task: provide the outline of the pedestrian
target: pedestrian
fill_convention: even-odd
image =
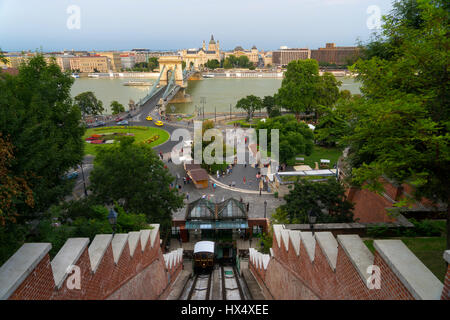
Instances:
[[[243,177],[243,183],[246,184],[246,179],[247,178]]]
[[[180,191],[182,187],[180,186],[182,185],[178,185],[178,188]]]
[[[183,177],[183,182],[185,186],[186,184],[186,177]]]
[[[218,169],[217,171],[217,179],[221,178],[220,177],[220,174]]]
[[[186,198],[188,202],[189,200],[189,193],[186,193]]]

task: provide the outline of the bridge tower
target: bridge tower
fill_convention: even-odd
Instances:
[[[175,84],[183,88],[187,88],[187,81],[184,81],[183,75],[182,62],[182,57],[177,55],[171,56],[160,56],[158,60],[159,62],[159,67],[161,71],[165,67],[160,79],[160,85],[167,85],[170,80],[172,73],[175,72]]]

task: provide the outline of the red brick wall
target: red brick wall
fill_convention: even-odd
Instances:
[[[286,299],[290,300],[303,299],[317,299],[375,300],[379,299],[398,300],[409,300],[414,298],[407,289],[376,251],[374,258],[374,264],[380,268],[381,274],[381,288],[370,290],[353,265],[351,261],[342,248],[338,245],[338,253],[336,265],[336,271],[332,269],[318,243],[316,243],[314,259],[312,263],[305,248],[301,246],[298,257],[289,240],[289,249],[286,253],[282,239],[280,249],[274,236],[273,245],[274,258],[270,260],[266,271],[258,268],[249,260],[250,268],[262,288],[266,287],[274,299]]]
[[[10,297],[11,300],[36,299],[40,300],[93,299],[157,299],[177,277],[182,267],[182,261],[166,271],[164,259],[158,242],[159,238],[159,233],[155,240],[154,247],[151,247],[149,238],[146,248],[142,252],[140,239],[138,242],[132,258],[130,255],[129,246],[127,242],[117,264],[114,263],[111,243],[108,247],[94,274],[91,270],[88,248],[82,253],[75,265],[80,268],[81,276],[81,289],[67,289],[68,275],[60,289],[55,288],[54,279],[48,253],[37,266],[15,291]],[[170,274],[170,284],[167,282]]]
[[[450,263],[447,268],[446,276],[444,282],[444,286],[441,298],[443,300],[450,300]]]
[[[352,197],[349,197],[348,200],[354,203],[354,211],[353,211],[355,220],[359,218],[358,222],[364,223],[381,222],[392,222],[396,220],[392,218],[387,215],[386,207],[392,207],[392,203],[384,197],[368,190],[364,189],[351,190]]]

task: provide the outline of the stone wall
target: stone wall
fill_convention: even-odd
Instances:
[[[448,279],[446,283],[447,290],[443,285],[404,244],[401,240],[374,240],[375,254],[371,253],[358,235],[338,235],[336,239],[331,232],[317,232],[313,235],[309,232],[294,231],[285,229],[283,225],[274,225],[274,233],[273,246],[268,254],[262,254],[251,248],[250,252],[249,267],[268,299],[337,299],[360,300],[377,300],[448,299]]]
[[[126,234],[112,234],[97,235],[90,244],[88,238],[69,238],[56,256],[51,261],[48,254],[52,245],[48,243],[25,243],[0,269],[0,299],[23,300],[110,299],[157,299],[165,295],[182,268],[182,248],[163,255],[160,247],[159,230],[159,225],[154,224],[151,229],[143,230]]]

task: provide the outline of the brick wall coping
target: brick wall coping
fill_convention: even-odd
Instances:
[[[300,236],[302,245],[304,246],[307,252],[311,262],[315,261],[314,260],[315,254],[315,249],[316,241],[314,237],[312,236],[312,232],[300,232]]]
[[[407,247],[401,240],[374,240],[374,246],[377,251],[409,291],[416,299],[427,300],[435,300],[440,298],[443,289],[443,285],[436,277]]]
[[[446,261],[446,262],[450,264],[450,250],[446,250],[444,253],[443,257]]]
[[[157,235],[158,235],[159,231],[160,224],[150,224],[150,225],[152,228],[150,232],[151,247],[154,247],[155,240]],[[160,244],[162,241],[162,239],[160,239]]]
[[[172,251],[166,254],[163,254],[164,262],[165,260],[165,265],[167,269],[170,269],[175,266],[180,262],[182,261],[183,254],[183,250],[182,248],[178,248],[178,249]]]
[[[289,230],[285,229],[283,229],[279,232],[281,233],[281,237],[284,243],[284,245],[287,251],[289,248],[289,238],[290,240]]]
[[[9,298],[19,286],[35,268],[43,258],[51,250],[51,243],[26,243],[6,262],[0,267],[0,300],[5,300]]]
[[[51,262],[56,289],[60,289],[65,280],[68,275],[68,268],[73,265],[77,262],[81,255],[87,247],[89,243],[89,238],[69,238]]]
[[[128,240],[130,255],[132,257],[134,256],[134,252],[140,239],[140,232],[136,232],[136,231],[134,232],[129,232],[128,235]]]
[[[141,248],[142,252],[144,251],[148,242],[150,236],[151,230],[149,229],[145,229],[147,230],[141,230],[140,234]]]
[[[273,225],[273,229],[278,245],[279,248],[281,244],[281,232],[284,228],[284,225],[280,225],[276,224],[278,225]]]
[[[358,235],[338,235],[337,240],[340,245],[343,249],[362,279],[366,286],[368,285],[367,280],[370,276],[367,272],[367,268],[371,265],[373,265],[374,257],[373,255]]]
[[[258,268],[266,270],[268,266],[270,259],[270,255],[268,254],[263,254],[260,252],[253,248],[249,248],[249,259],[252,263],[252,264],[257,266],[257,268]]]
[[[297,255],[298,256],[299,256],[300,246],[300,231],[289,230],[289,237],[296,253]]]
[[[94,274],[97,270],[97,266],[98,267],[104,255],[112,240],[112,235],[110,234],[98,234],[100,235],[96,235],[89,247],[88,250],[90,261],[91,266],[91,270]]]
[[[113,253],[114,261],[117,264],[125,246],[127,242],[128,238],[128,234],[115,234],[111,244]]]
[[[338,244],[336,240],[331,232],[317,232],[319,233],[315,233],[315,238],[317,242],[322,250],[331,268],[332,268],[334,272],[336,269],[337,258],[338,252]]]

